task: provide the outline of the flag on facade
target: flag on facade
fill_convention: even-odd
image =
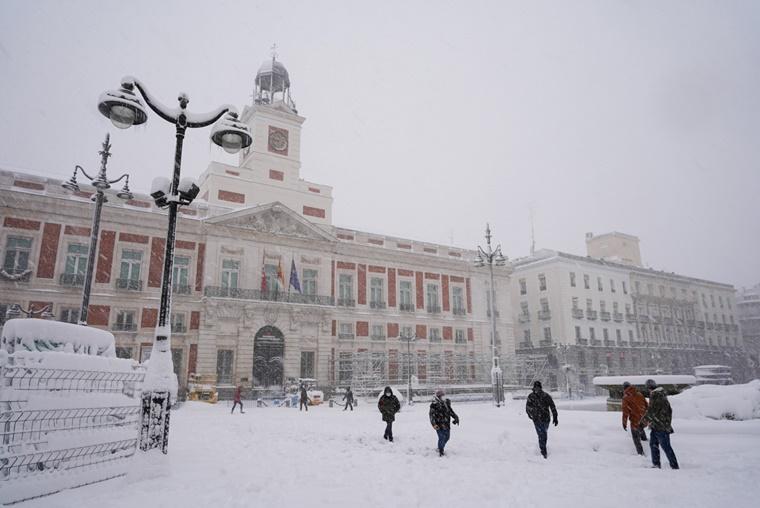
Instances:
[[[285,286],[284,276],[281,264],[281,261],[278,261],[277,276],[278,281],[279,285],[280,288],[283,289],[287,286]]]
[[[294,289],[301,293],[301,289],[299,280],[294,259],[292,259],[291,266],[290,280],[289,283]]]
[[[261,280],[260,289],[262,294],[263,294],[267,293],[268,289],[267,284],[267,280],[265,270],[265,268],[262,264],[261,276]]]

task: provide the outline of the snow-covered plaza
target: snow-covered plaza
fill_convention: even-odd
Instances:
[[[382,440],[384,425],[374,404],[363,399],[354,412],[324,405],[311,408],[308,413],[289,408],[256,408],[248,401],[245,414],[231,414],[228,402],[211,405],[192,401],[173,411],[166,476],[138,480],[117,479],[22,503],[24,507],[75,507],[82,508],[126,507],[286,507],[295,506],[428,507],[439,506],[476,507],[504,506],[527,507],[745,507],[756,506],[760,491],[757,476],[760,469],[760,420],[736,421],[679,418],[676,410],[672,443],[682,468],[678,471],[650,469],[649,459],[636,456],[630,435],[621,428],[621,413],[600,411],[604,399],[595,399],[572,404],[559,402],[559,426],[550,428],[548,461],[539,456],[534,428],[524,413],[524,400],[515,400],[498,409],[486,403],[454,403],[462,424],[453,428],[446,458],[437,457],[435,434],[428,421],[428,404],[403,407],[394,425],[395,443]]]

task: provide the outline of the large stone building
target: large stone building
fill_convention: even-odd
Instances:
[[[542,250],[514,262],[513,282],[511,293],[518,355],[545,358],[545,373],[550,385],[564,389],[590,390],[593,376],[658,373],[693,374],[693,366],[707,364],[730,365],[735,379],[744,380],[753,374],[739,329],[733,286],[641,267],[638,238],[630,235],[612,233],[598,236],[586,235],[589,255],[585,257],[552,250]]]
[[[738,318],[744,343],[752,361],[756,367],[760,365],[760,283],[750,288],[742,288],[739,292],[737,302]]]
[[[175,368],[182,384],[192,372],[222,386],[277,387],[299,377],[316,378],[323,387],[351,383],[405,382],[408,364],[422,383],[488,383],[491,357],[489,318],[486,311],[487,271],[472,268],[473,251],[342,228],[332,225],[332,187],[301,180],[300,131],[305,119],[298,114],[290,95],[290,80],[284,65],[271,59],[259,69],[253,103],[245,108],[241,117],[252,129],[253,145],[234,166],[212,162],[200,178],[201,196],[191,206],[180,209],[173,277],[172,346]],[[47,307],[58,320],[77,321],[92,217],[91,188],[72,194],[64,192],[59,179],[4,169],[0,173],[0,321],[13,304],[37,310]],[[88,323],[115,332],[120,357],[148,359],[156,324],[167,219],[147,195],[138,195],[126,203],[112,196],[103,211]],[[496,270],[497,344],[507,354],[514,352],[509,293],[509,267]],[[116,154],[109,164],[118,166],[118,134],[112,138]],[[410,347],[398,335],[417,335]],[[186,165],[184,177],[193,173]]]

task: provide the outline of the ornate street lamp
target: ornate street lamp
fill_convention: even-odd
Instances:
[[[413,333],[408,335],[402,334],[399,335],[398,339],[407,343],[407,348],[408,352],[407,359],[408,382],[407,391],[407,405],[413,405],[412,392],[412,380],[411,357],[411,343],[417,340],[417,336]]]
[[[507,260],[501,251],[501,246],[498,244],[494,250],[491,246],[491,236],[490,225],[487,223],[486,232],[487,247],[485,250],[479,246],[477,255],[473,263],[475,267],[481,268],[487,265],[489,269],[490,281],[490,287],[489,310],[491,325],[492,349],[492,367],[491,372],[493,396],[495,405],[499,408],[504,402],[503,379],[502,371],[500,367],[496,341],[497,335],[495,309],[494,303],[495,297],[493,266],[505,266]]]
[[[209,126],[219,121],[212,129],[210,139],[229,153],[234,153],[253,144],[247,125],[238,121],[237,111],[233,106],[225,105],[205,114],[190,113],[186,109],[189,99],[183,92],[178,96],[179,108],[170,108],[157,101],[147,90],[144,84],[132,77],[124,77],[118,90],[104,92],[99,99],[98,108],[117,128],[124,129],[147,122],[147,112],[135,90],[137,90],[150,108],[162,119],[175,125],[176,129],[175,157],[171,182],[165,178],[155,178],[150,193],[159,207],[168,209],[168,226],[165,250],[158,323],[144,385],[142,405],[140,448],[144,451],[158,447],[167,454],[170,401],[169,394],[174,382],[170,343],[171,289],[178,206],[189,205],[198,194],[199,188],[192,179],[180,179],[183,142],[187,128],[200,128]]]
[[[102,208],[104,203],[108,201],[105,192],[111,185],[119,182],[123,179],[125,182],[123,187],[116,195],[119,199],[130,200],[134,197],[129,188],[129,174],[124,174],[114,180],[108,180],[106,172],[107,159],[111,156],[110,149],[110,136],[107,132],[101,151],[97,152],[101,155],[101,164],[99,172],[92,178],[81,166],[77,165],[71,178],[61,186],[65,189],[77,193],[80,189],[76,180],[78,170],[90,181],[96,192],[91,198],[95,203],[95,208],[92,220],[90,240],[88,254],[88,259],[83,287],[82,298],[78,323],[82,325],[87,325],[89,303],[98,239]]]

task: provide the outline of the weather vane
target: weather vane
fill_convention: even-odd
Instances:
[[[277,51],[277,44],[275,43],[270,47],[271,51],[271,55],[273,60],[278,56]]]

